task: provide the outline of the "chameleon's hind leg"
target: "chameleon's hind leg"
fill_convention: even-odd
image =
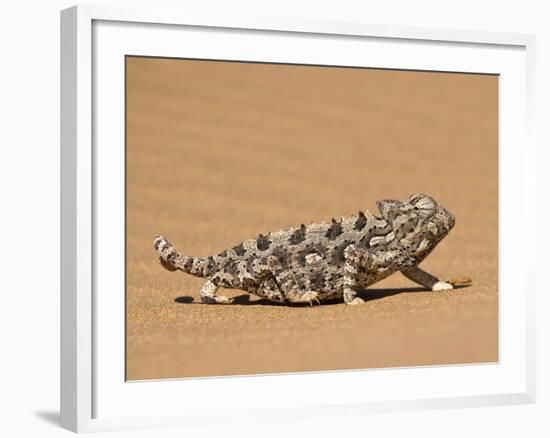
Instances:
[[[440,291],[449,290],[453,289],[453,285],[449,283],[440,280],[436,277],[423,270],[418,267],[414,267],[401,270],[404,276],[416,283],[421,285],[433,291]]]
[[[216,295],[218,288],[216,284],[216,275],[215,275],[207,281],[200,289],[201,302],[209,304],[222,304],[231,303],[234,299],[224,296],[220,296]]]
[[[279,287],[277,283],[273,277],[270,276],[264,280],[260,285],[255,293],[257,295],[261,297],[267,298],[269,300],[282,303],[285,301],[285,297]]]
[[[343,296],[345,304],[354,305],[364,304],[364,300],[357,296],[357,280],[360,267],[365,264],[368,254],[363,251],[356,249],[354,245],[349,245],[344,252],[345,261],[344,268],[344,279]]]
[[[283,295],[285,300],[294,303],[311,303],[315,302],[319,303],[318,292],[310,290],[304,290],[303,286],[298,280],[292,271],[284,268],[278,259],[271,255],[267,260],[267,265],[271,271],[277,286]]]
[[[294,303],[311,303],[315,302],[319,303],[319,293],[315,291],[305,289],[295,278],[291,271],[283,271],[275,274],[275,280],[286,301]]]

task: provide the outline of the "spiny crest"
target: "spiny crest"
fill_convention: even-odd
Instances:
[[[354,227],[355,230],[360,231],[366,226],[367,222],[367,218],[365,214],[361,211],[358,212],[358,217],[355,222]]]
[[[288,242],[292,245],[296,245],[302,242],[306,239],[306,226],[303,224],[301,224],[300,228],[293,232]]]
[[[243,243],[238,244],[240,245],[235,246],[232,248],[235,253],[239,256],[245,255],[246,251],[244,247]]]
[[[269,236],[265,236],[260,233],[257,238],[256,241],[256,245],[259,251],[263,251],[268,250],[271,244],[271,241],[269,237],[270,234],[267,235]]]
[[[333,217],[332,222],[325,235],[325,237],[329,239],[329,240],[333,240],[337,238],[339,235],[343,233],[343,228],[341,223],[336,221]]]

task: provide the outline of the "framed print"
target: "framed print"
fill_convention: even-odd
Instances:
[[[228,422],[245,418],[266,419],[534,402],[534,286],[524,253],[536,250],[532,232],[518,239],[516,229],[535,229],[534,204],[534,146],[531,134],[534,37],[526,35],[380,26],[365,24],[207,16],[77,6],[61,12],[62,90],[62,426],[75,432]]]

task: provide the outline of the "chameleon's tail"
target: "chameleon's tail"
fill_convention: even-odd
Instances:
[[[180,270],[193,275],[201,277],[206,277],[212,274],[215,269],[215,264],[212,257],[206,258],[196,258],[185,255],[177,251],[167,239],[163,236],[157,236],[154,240],[154,246],[159,256],[159,261],[164,268],[170,271]]]

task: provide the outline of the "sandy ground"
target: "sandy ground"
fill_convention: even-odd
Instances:
[[[497,107],[498,79],[492,76],[133,58],[127,60],[127,376],[129,380],[184,377],[487,362],[498,361],[498,206]],[[315,306],[283,306],[227,289],[220,292],[240,298],[232,305],[201,305],[198,292],[203,280],[180,273],[170,273],[159,266],[152,244],[153,236],[164,233],[178,249],[195,256],[208,256],[263,232],[352,214],[361,209],[376,212],[376,198],[405,198],[412,192],[429,193],[457,216],[456,227],[421,266],[444,279],[459,276],[471,276],[474,286],[449,292],[426,292],[398,274],[363,292],[366,305],[353,307],[338,303]]]

